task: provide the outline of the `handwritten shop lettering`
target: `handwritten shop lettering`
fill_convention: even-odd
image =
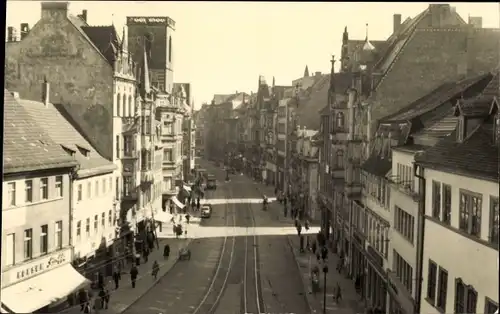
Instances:
[[[25,268],[18,271],[17,272],[17,280],[20,280],[37,274],[41,272],[60,265],[66,261],[66,257],[64,253],[61,253],[56,256],[53,256],[49,258],[47,262],[42,262],[31,265]]]

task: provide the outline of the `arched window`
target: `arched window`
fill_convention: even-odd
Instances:
[[[121,116],[121,95],[119,92],[117,95],[117,101],[116,99],[117,105],[116,112],[116,116]]]
[[[336,164],[338,169],[343,169],[344,167],[344,155],[342,150],[338,150],[337,153],[336,160]]]
[[[123,94],[123,105],[124,109],[123,107],[124,112],[124,116],[127,116],[126,111],[127,102],[126,104],[127,99],[125,94]]]
[[[344,129],[344,114],[342,112],[338,112],[336,116],[336,122],[337,128],[341,130]]]
[[[131,117],[135,116],[135,112],[134,107],[132,101],[132,96],[129,95],[128,99],[129,111]]]
[[[172,40],[171,36],[169,36],[169,40],[168,47],[169,45],[168,52],[168,58],[169,62],[172,62]]]

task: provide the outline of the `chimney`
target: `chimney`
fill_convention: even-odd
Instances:
[[[66,19],[68,14],[68,12],[69,2],[41,2],[42,19],[44,19],[57,20]]]
[[[86,22],[87,22],[87,10],[85,9],[86,10],[82,10],[81,18]]]
[[[43,84],[42,82],[42,100],[45,106],[47,107],[50,100],[50,84],[45,77]]]
[[[393,33],[396,33],[399,29],[401,25],[402,15],[400,14],[394,14],[393,17]]]
[[[475,28],[482,28],[482,17],[477,17],[469,16],[468,20],[468,24],[471,25]]]
[[[29,28],[29,24],[27,23],[21,23],[20,26],[20,40],[23,40],[28,34],[30,30]]]
[[[15,31],[14,27],[10,26],[8,28],[7,42],[11,42],[15,41],[14,35]]]
[[[316,71],[318,72],[315,72],[315,76],[317,77],[321,76],[321,72],[320,71]]]

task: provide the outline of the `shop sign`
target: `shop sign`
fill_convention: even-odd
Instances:
[[[44,272],[58,267],[66,263],[70,262],[71,258],[71,249],[65,249],[67,250],[57,252],[34,260],[26,264],[20,266],[9,271],[8,277],[10,280],[9,285],[19,281],[38,275]]]
[[[168,25],[174,27],[175,27],[175,22],[171,19],[167,17],[127,17],[127,24],[130,25],[135,25],[139,24],[146,25]]]

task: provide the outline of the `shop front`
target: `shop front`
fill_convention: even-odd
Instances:
[[[368,244],[366,251],[367,267],[367,271],[366,298],[369,302],[374,308],[380,308],[386,314],[387,292],[387,275],[383,267],[383,257],[374,249]]]
[[[364,237],[356,228],[353,232],[352,241],[351,268],[351,272],[352,276],[355,280],[359,280],[359,286],[355,288],[357,288],[362,298],[365,298],[365,291],[366,275],[365,270],[367,266],[367,262],[364,254],[365,242]]]
[[[16,266],[2,272],[2,288],[1,292],[2,308],[10,310],[13,313],[46,313],[55,311],[54,308],[72,299],[75,292],[80,288],[88,285],[88,280],[76,271],[71,264],[72,256],[72,248],[67,248]]]
[[[413,314],[415,307],[415,302],[413,298],[409,292],[406,288],[400,281],[397,277],[396,273],[392,271],[388,270],[387,275],[388,284],[389,300],[389,314]]]

